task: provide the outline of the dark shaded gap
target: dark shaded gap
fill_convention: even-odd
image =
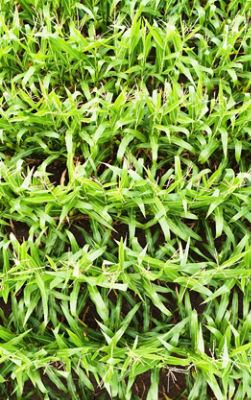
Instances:
[[[51,174],[49,177],[51,183],[55,186],[57,186],[61,184],[65,186],[69,183],[69,176],[67,167],[65,163],[59,161],[55,161],[49,165],[48,166],[46,169],[47,172]]]
[[[10,225],[8,227],[7,224],[4,228],[5,233],[9,236],[10,233],[12,232],[20,243],[24,242],[23,241],[23,240],[27,240],[29,236],[29,226],[25,223],[20,221],[10,220],[9,221]]]

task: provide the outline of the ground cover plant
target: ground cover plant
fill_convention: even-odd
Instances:
[[[251,4],[249,0],[142,0],[0,0],[0,15],[0,363],[0,398],[4,400],[59,399],[85,400],[230,399],[242,400],[251,398],[251,267],[250,234],[251,206],[250,200],[251,68]]]

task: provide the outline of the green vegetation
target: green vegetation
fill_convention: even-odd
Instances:
[[[0,0],[0,332],[0,398],[4,400],[84,400],[95,399],[148,400],[189,399],[243,400],[251,398],[251,271],[250,232],[251,210],[250,138],[251,134],[251,6],[250,0],[120,0]]]

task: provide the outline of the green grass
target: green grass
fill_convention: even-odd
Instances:
[[[247,0],[176,0],[85,0],[0,0],[0,353],[0,398],[4,400],[64,399],[89,400],[100,385],[100,400],[148,400],[189,399],[243,400],[251,398],[251,265],[250,238],[251,204],[250,144],[251,126],[251,2]],[[148,379],[148,386],[142,391],[139,387],[139,379]]]

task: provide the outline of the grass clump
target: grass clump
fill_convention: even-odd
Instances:
[[[103,0],[84,1],[68,0],[0,0],[0,180],[0,396],[2,400],[61,399],[84,400],[231,399],[242,400],[251,398],[251,297],[250,208],[251,58],[251,4],[249,0],[231,1]]]

